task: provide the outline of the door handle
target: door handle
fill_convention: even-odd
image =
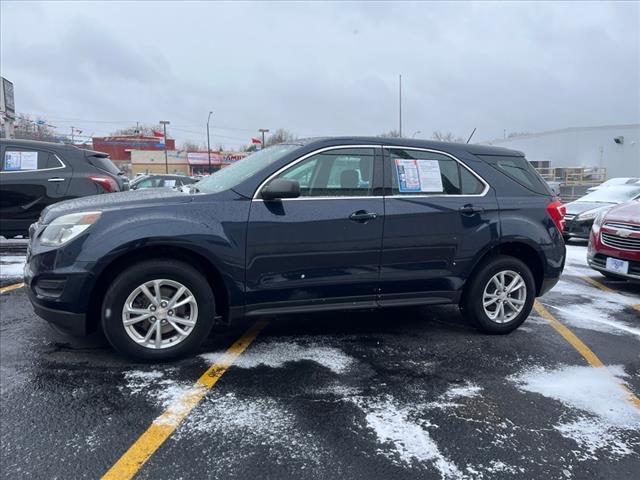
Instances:
[[[66,180],[63,178],[58,177],[48,178],[48,182],[62,182]]]
[[[475,206],[471,204],[467,204],[462,207],[459,208],[459,212],[463,215],[469,216],[472,215],[479,213],[483,213],[484,212],[484,208]]]
[[[368,212],[364,210],[360,210],[351,214],[349,217],[350,220],[358,222],[365,223],[370,220],[377,218],[377,213],[369,212]]]

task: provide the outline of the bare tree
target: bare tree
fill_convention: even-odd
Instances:
[[[28,115],[22,114],[18,114],[15,121],[14,125],[15,139],[22,139],[59,142],[63,137],[55,133],[54,126],[48,124],[46,120],[39,117],[34,120]]]
[[[147,124],[143,125],[139,125],[131,126],[116,130],[110,135],[119,136],[145,136],[150,137],[154,136],[154,131],[161,132],[163,131],[162,125],[150,125]]]
[[[381,133],[382,134],[377,135],[377,137],[384,138],[400,138],[402,137],[399,131],[393,129],[389,131]]]
[[[295,134],[283,128],[278,128],[280,129],[275,130],[273,134],[265,140],[265,147],[273,145],[287,142],[295,140],[297,138]]]
[[[512,132],[507,135],[507,138],[511,138],[516,137],[529,135],[532,133],[528,132]]]
[[[448,132],[444,133],[440,131],[434,131],[432,137],[433,140],[441,141],[443,142],[464,143],[467,141],[461,137],[454,137],[454,134],[452,132]]]
[[[201,151],[206,151],[206,146],[202,146],[193,141],[189,140],[186,140],[181,143],[181,150],[194,152]]]

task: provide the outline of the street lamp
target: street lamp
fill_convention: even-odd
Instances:
[[[421,131],[415,131],[412,136],[412,138],[415,138],[416,135],[421,133]]]
[[[264,129],[262,128],[258,130],[261,134],[262,136],[262,140],[261,149],[264,148],[265,148],[265,133],[269,132],[269,129]]]
[[[165,163],[165,173],[169,174],[168,173],[168,162],[167,143],[167,139],[166,126],[171,123],[168,121],[161,121],[159,122],[162,126],[163,124],[164,143]]]
[[[210,111],[208,116],[207,125],[207,137],[208,157],[208,165],[209,175],[211,175],[212,171],[211,164],[210,137],[209,126],[210,118],[213,113],[214,112]]]

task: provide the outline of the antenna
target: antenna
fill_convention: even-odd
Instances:
[[[471,134],[467,140],[466,143],[468,144],[471,139],[473,136],[476,130],[475,126]]]

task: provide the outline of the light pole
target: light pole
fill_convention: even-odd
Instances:
[[[168,173],[168,162],[167,143],[167,139],[166,126],[171,123],[168,121],[161,121],[159,122],[162,126],[163,124],[164,143],[165,163],[165,173],[169,174]]]
[[[212,172],[211,165],[210,136],[209,126],[210,118],[213,113],[214,112],[210,111],[208,116],[207,125],[207,137],[208,157],[208,168],[209,174],[210,176]]]
[[[400,73],[399,78],[399,136],[402,137],[402,76]]]
[[[264,129],[262,128],[258,130],[261,133],[262,137],[262,141],[261,148],[262,150],[265,146],[265,133],[269,132],[269,129]]]
[[[421,133],[421,131],[415,131],[412,136],[412,138],[415,138],[416,135]]]

